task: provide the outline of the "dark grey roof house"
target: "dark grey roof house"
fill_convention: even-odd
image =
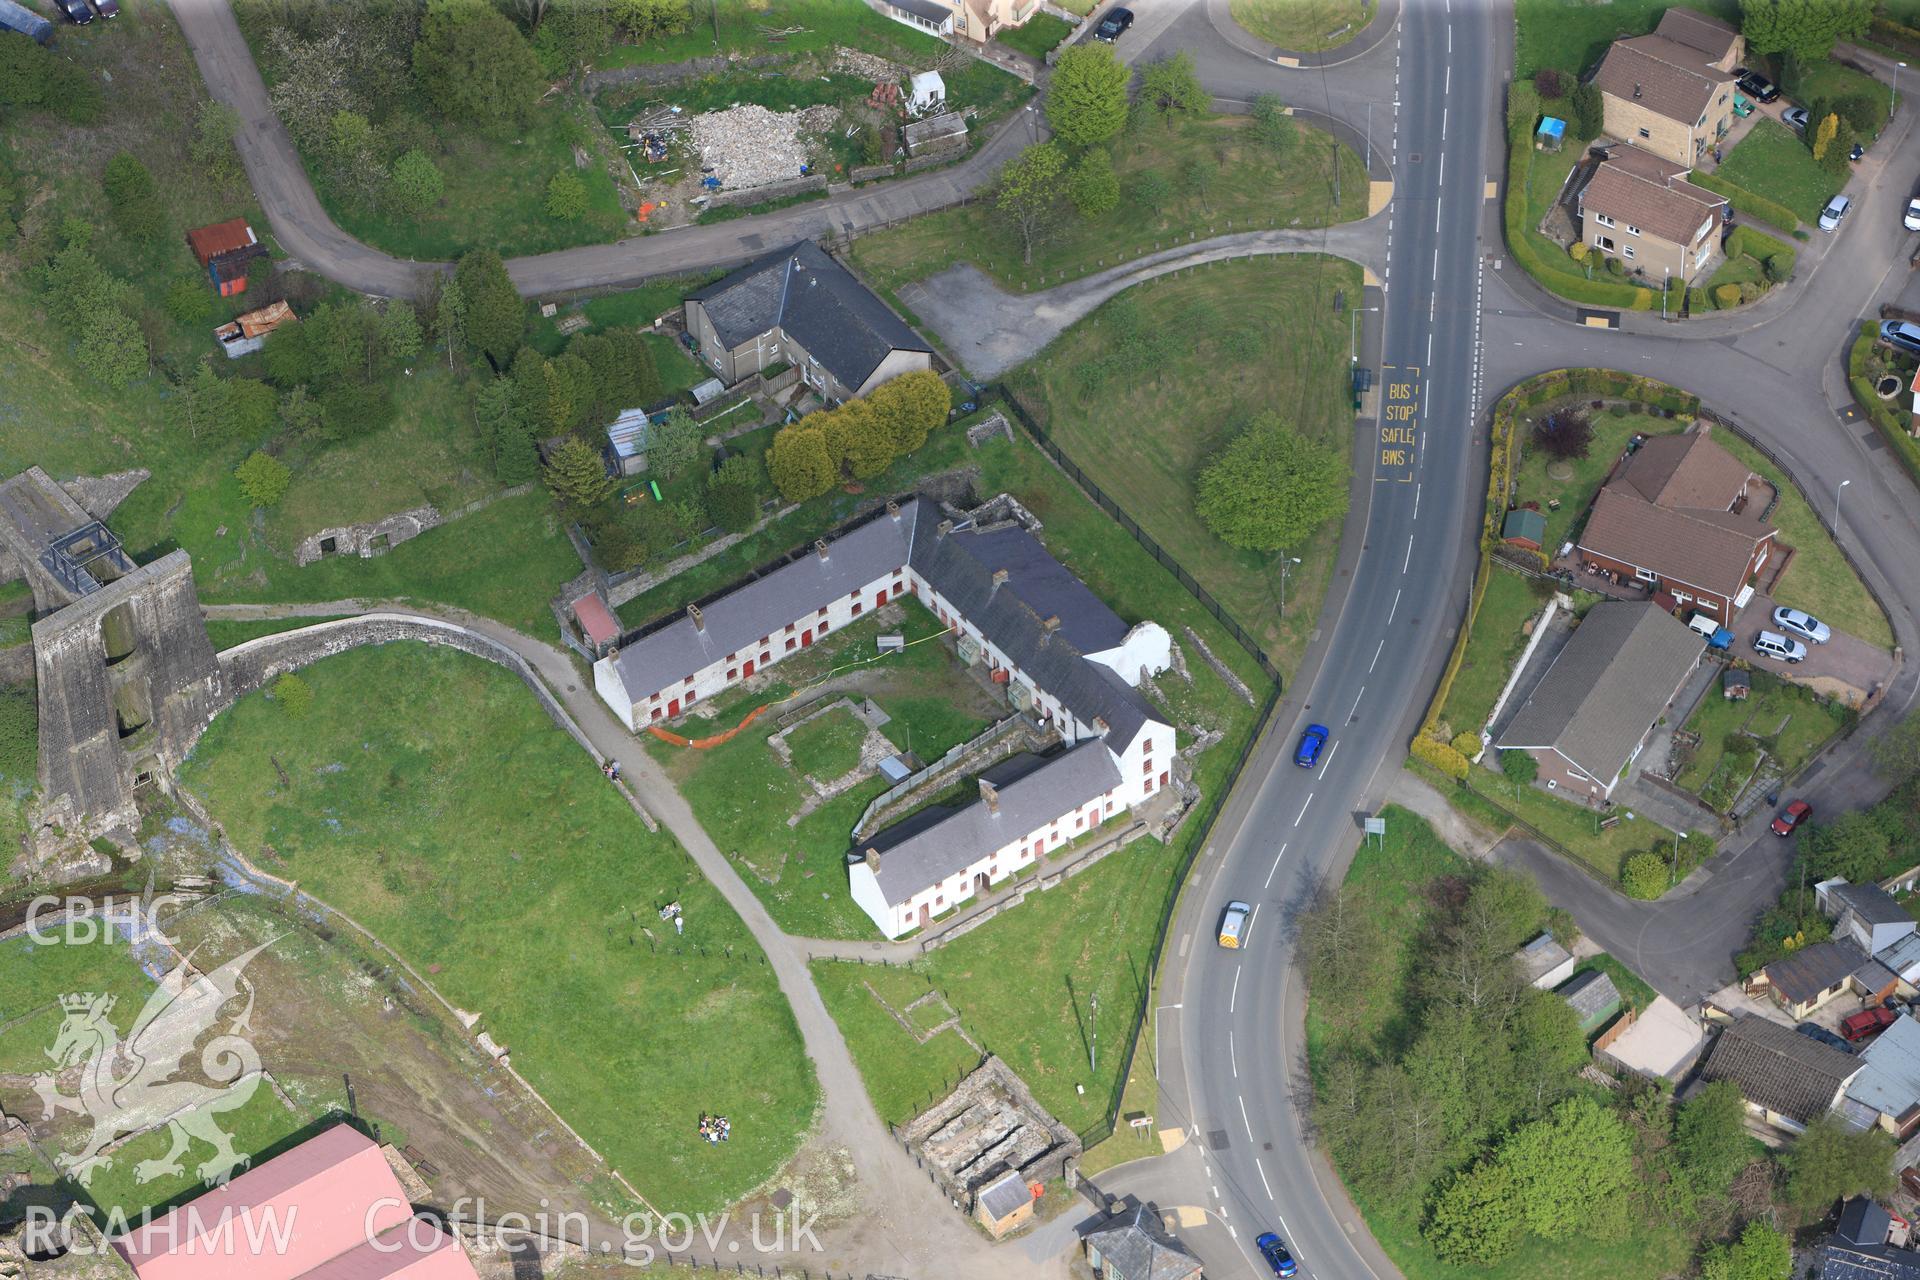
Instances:
[[[1099,1280],[1199,1280],[1202,1268],[1200,1260],[1162,1233],[1155,1216],[1137,1207],[1130,1213],[1111,1220],[1083,1236],[1083,1244],[1090,1269]]]
[[[1816,885],[1816,900],[1825,914],[1835,921],[1834,937],[1852,940],[1868,953],[1876,955],[1916,930],[1916,921],[1887,891],[1876,884],[1854,884],[1836,878]]]
[[[1540,777],[1570,799],[1597,802],[1606,799],[1696,665],[1704,648],[1704,638],[1650,602],[1604,602],[1594,605],[1496,743],[1501,750],[1526,750],[1540,763]]]
[[[1791,1027],[1743,1011],[1711,1046],[1700,1069],[1701,1078],[1708,1081],[1729,1080],[1739,1088],[1751,1111],[1774,1126],[1796,1132],[1831,1107],[1863,1064],[1855,1057],[1799,1034]]]
[[[1799,1019],[1846,990],[1853,975],[1869,962],[1869,957],[1850,941],[1828,941],[1804,947],[1766,966],[1760,975],[1774,1001]]]
[[[846,269],[811,240],[804,240],[770,254],[689,295],[685,301],[686,324],[708,366],[729,386],[779,363],[797,367],[803,380],[825,398],[836,402],[859,396],[901,373],[932,368],[932,347]]]

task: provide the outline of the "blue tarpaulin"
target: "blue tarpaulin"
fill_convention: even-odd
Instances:
[[[1543,118],[1535,136],[1542,145],[1557,149],[1563,141],[1567,122],[1559,118],[1548,116]]]

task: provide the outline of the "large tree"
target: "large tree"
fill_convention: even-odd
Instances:
[[[1557,1105],[1549,1119],[1524,1125],[1502,1143],[1497,1158],[1513,1177],[1523,1220],[1531,1232],[1547,1240],[1561,1241],[1580,1236],[1604,1240],[1618,1238],[1629,1226],[1628,1209],[1636,1181],[1632,1139],[1618,1115],[1589,1097],[1575,1097]]]
[[[1740,1237],[1730,1245],[1713,1245],[1706,1251],[1701,1260],[1701,1280],[1784,1280],[1793,1273],[1792,1249],[1788,1237],[1764,1221],[1748,1222]]]
[[[823,431],[804,420],[778,432],[768,453],[767,464],[770,478],[783,497],[790,502],[800,502],[826,493],[837,481],[837,472],[828,449]]]
[[[526,308],[512,282],[498,253],[492,250],[474,250],[461,257],[453,280],[464,307],[464,325],[467,341],[502,367],[513,354],[525,330]]]
[[[1108,150],[1096,147],[1086,152],[1074,166],[1068,181],[1068,194],[1075,208],[1082,217],[1091,219],[1103,216],[1116,208],[1120,200],[1119,184]]]
[[[1434,1198],[1422,1235],[1442,1261],[1459,1266],[1488,1266],[1504,1260],[1516,1250],[1525,1233],[1517,1190],[1512,1175],[1503,1164],[1487,1161],[1467,1172],[1459,1174]]]
[[[1812,1123],[1780,1157],[1787,1173],[1786,1198],[1807,1217],[1817,1217],[1842,1198],[1864,1194],[1879,1198],[1891,1193],[1894,1181],[1892,1162],[1895,1146],[1890,1136],[1876,1127],[1856,1132],[1829,1112]]]
[[[1287,427],[1277,416],[1271,415],[1258,419],[1230,443],[1201,473],[1196,488],[1196,509],[1205,525],[1230,545],[1249,550],[1274,551],[1302,545],[1318,527],[1346,511],[1348,498],[1345,456],[1338,450],[1309,440]]]
[[[1034,249],[1057,231],[1063,217],[1068,190],[1067,156],[1052,142],[1029,146],[1003,166],[994,198],[994,210],[1001,223],[1014,233],[1022,248],[1023,262],[1030,265]]]
[[[542,77],[537,57],[517,27],[487,0],[430,0],[413,53],[414,74],[429,101],[440,114],[452,120],[488,127],[509,127],[521,124],[542,91]]]
[[[1114,138],[1125,124],[1131,71],[1117,60],[1109,44],[1094,42],[1071,46],[1058,60],[1048,84],[1045,104],[1048,121],[1056,136],[1072,146],[1088,146]]]
[[[1160,59],[1148,65],[1142,76],[1140,100],[1170,127],[1175,113],[1197,114],[1207,111],[1212,100],[1200,82],[1192,54],[1183,50],[1169,57]]]
[[[1745,1102],[1736,1084],[1722,1079],[1708,1084],[1679,1108],[1674,1124],[1672,1148],[1680,1168],[1694,1187],[1702,1191],[1718,1190],[1732,1185],[1735,1177],[1752,1159],[1752,1143],[1745,1126]]]
[[[1838,39],[1860,35],[1867,30],[1873,15],[1874,0],[1741,0],[1742,30],[1751,51],[1768,54],[1789,53],[1808,59],[1825,59]]]
[[[549,488],[562,502],[579,509],[591,508],[606,500],[613,491],[614,481],[607,471],[600,453],[578,437],[568,437],[555,446],[545,467],[545,479]]]

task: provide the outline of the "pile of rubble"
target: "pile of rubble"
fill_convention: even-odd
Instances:
[[[838,46],[835,50],[830,71],[853,75],[876,82],[888,82],[902,80],[906,74],[905,69],[874,54]]]
[[[701,157],[701,165],[727,189],[747,188],[798,178],[808,161],[808,147],[801,137],[804,132],[822,133],[833,127],[839,116],[836,107],[817,106],[793,113],[776,113],[753,103],[693,117],[689,131]]]

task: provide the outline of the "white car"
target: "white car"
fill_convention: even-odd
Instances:
[[[1903,224],[1906,229],[1912,231],[1920,231],[1920,197],[1916,197],[1910,200],[1903,218]]]
[[[1799,641],[1774,632],[1762,630],[1753,638],[1752,647],[1756,653],[1792,664],[1798,663],[1806,656],[1807,647]]]
[[[1828,625],[1802,610],[1776,606],[1772,613],[1772,619],[1775,625],[1783,631],[1799,636],[1814,644],[1826,644],[1831,638],[1831,631]]]
[[[1818,225],[1821,230],[1831,233],[1835,231],[1850,210],[1851,204],[1850,198],[1844,195],[1836,195],[1828,203],[1819,215]]]

